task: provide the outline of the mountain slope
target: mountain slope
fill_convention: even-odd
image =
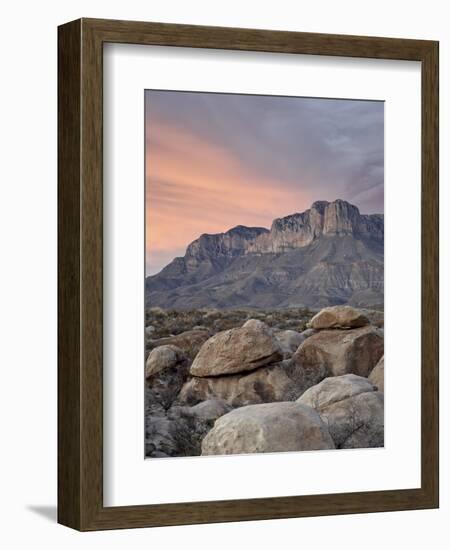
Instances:
[[[148,305],[182,309],[206,307],[230,308],[235,307],[262,307],[269,308],[303,306],[318,308],[328,305],[346,303],[362,306],[377,306],[383,304],[384,285],[383,281],[384,215],[361,215],[357,207],[345,201],[337,200],[333,202],[317,201],[307,211],[274,220],[270,230],[238,226],[224,233],[213,235],[203,235],[188,246],[184,257],[175,259],[159,273],[146,279],[146,301]]]

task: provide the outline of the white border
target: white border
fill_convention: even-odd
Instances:
[[[420,487],[420,174],[421,168],[420,63],[323,57],[107,44],[104,50],[104,492],[104,506],[248,498]],[[385,100],[385,230],[385,273],[386,425],[384,449],[309,452],[220,457],[203,457],[144,460],[143,370],[144,180],[144,89],[163,89]]]

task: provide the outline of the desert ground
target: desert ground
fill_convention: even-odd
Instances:
[[[146,308],[145,331],[145,396],[146,456],[150,458],[376,447],[384,446],[384,317],[382,311],[344,306],[327,307],[317,312],[304,308],[224,310],[211,308],[174,310],[152,307]]]

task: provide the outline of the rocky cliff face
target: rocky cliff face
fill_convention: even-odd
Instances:
[[[293,249],[309,245],[315,240],[323,236],[343,236],[350,235],[356,238],[364,237],[383,239],[384,231],[383,215],[361,215],[357,207],[341,199],[330,203],[326,201],[316,201],[309,210],[274,220],[269,235],[262,236],[256,239],[256,248],[263,252],[272,252],[276,253],[283,252],[287,249]]]
[[[202,262],[206,262],[223,259],[232,259],[236,257],[250,252],[258,237],[263,237],[270,232],[264,228],[254,228],[242,226],[238,226],[224,233],[218,234],[204,234],[199,238],[191,243],[187,248],[184,259],[186,264],[187,271],[192,271],[198,268]]]
[[[177,258],[156,275],[146,278],[146,297],[150,305],[180,308],[215,306],[220,307],[284,307],[304,305],[314,307],[352,302],[356,305],[380,305],[383,301],[383,272],[384,218],[381,214],[362,215],[356,206],[342,200],[332,202],[317,201],[306,211],[274,220],[270,229],[238,226],[224,233],[213,235],[204,234],[189,245],[183,258]]]

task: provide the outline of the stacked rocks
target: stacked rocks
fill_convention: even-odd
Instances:
[[[261,320],[250,319],[241,326],[216,333],[204,339],[191,359],[192,347],[187,351],[172,340],[154,348],[149,355],[146,364],[147,388],[147,456],[173,456],[316,450],[343,448],[379,447],[384,445],[384,349],[381,313],[376,314],[346,306],[335,306],[322,309],[310,320],[310,328],[302,333],[290,330],[275,332]],[[185,346],[189,335],[174,337]]]

